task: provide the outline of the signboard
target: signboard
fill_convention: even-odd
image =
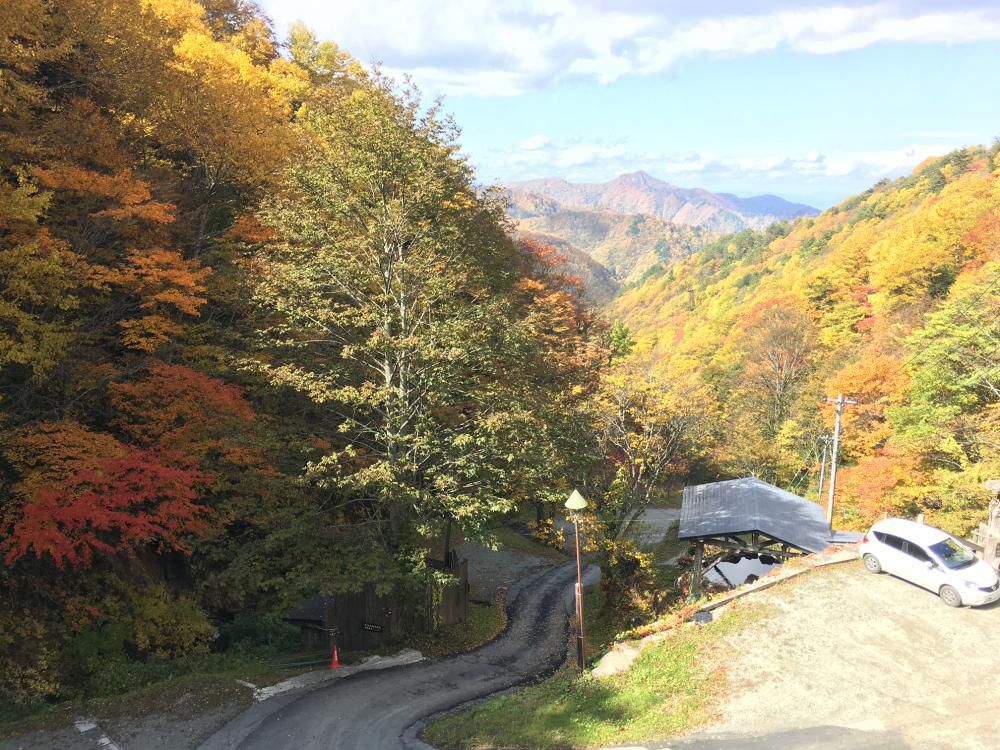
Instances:
[[[376,632],[380,633],[384,631],[382,625],[371,623],[366,622],[362,622],[361,626],[363,630],[370,632]]]

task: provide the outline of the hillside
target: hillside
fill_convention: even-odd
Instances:
[[[578,478],[606,471],[602,455],[578,444],[591,439],[597,374],[610,361],[601,327],[544,248],[511,238],[500,197],[477,189],[449,118],[298,23],[280,40],[256,4],[233,0],[6,0],[0,8],[0,602],[0,722],[66,702],[125,693],[173,679],[262,670],[283,651],[302,652],[297,633],[281,616],[321,591],[394,596],[396,616],[371,639],[428,638],[437,626],[445,579],[434,574],[457,539],[486,540],[520,504],[556,502]]]
[[[622,283],[634,283],[652,267],[663,261],[684,257],[697,248],[716,237],[715,233],[696,227],[676,225],[649,215],[636,214],[630,215],[593,211],[564,210],[549,214],[520,220],[519,225],[522,232],[546,234],[570,243],[586,253]]]
[[[519,231],[518,236],[523,239],[530,240],[553,247],[566,260],[555,270],[579,279],[582,294],[589,303],[597,307],[603,307],[619,292],[620,284],[606,267],[594,259],[586,252],[570,242],[559,237],[537,232]]]
[[[775,221],[819,213],[815,208],[801,204],[791,203],[775,196],[758,196],[742,199],[730,194],[717,194],[701,189],[687,189],[676,187],[640,171],[623,175],[604,183],[571,183],[561,179],[540,179],[510,184],[511,216],[520,219],[551,215],[561,210],[588,210],[630,214],[645,214],[677,224],[696,226],[718,231],[737,231],[747,228],[763,228]]]
[[[982,519],[989,497],[983,480],[1000,477],[1000,296],[1000,186],[996,148],[969,148],[920,165],[911,176],[881,183],[818,216],[725,236],[616,298],[609,314],[626,322],[638,341],[638,353],[669,379],[690,376],[711,394],[718,418],[715,440],[703,470],[727,476],[754,474],[801,492],[815,491],[820,451],[819,437],[832,427],[832,412],[821,401],[842,391],[861,402],[845,412],[843,448],[844,469],[838,476],[838,524],[860,527],[884,513],[926,513],[929,520],[962,535]]]

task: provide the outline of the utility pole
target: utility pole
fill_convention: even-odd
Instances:
[[[564,505],[570,512],[574,524],[577,571],[578,576],[575,590],[576,598],[576,611],[578,620],[577,631],[577,658],[578,670],[581,675],[584,671],[585,664],[584,616],[583,609],[582,575],[581,571],[580,552],[579,529],[578,524],[580,512],[588,507],[588,503],[575,488]]]
[[[819,438],[823,445],[820,474],[819,481],[819,485],[817,497],[821,499],[823,494],[823,490],[825,483],[825,474],[828,450],[830,441],[832,440],[832,436],[826,435]]]
[[[843,394],[838,394],[837,399],[827,398],[827,402],[836,404],[836,410],[835,427],[833,436],[831,464],[830,486],[827,513],[827,519],[832,531],[832,522],[834,507],[837,465],[842,412],[845,405],[857,405],[857,401],[844,398]]]

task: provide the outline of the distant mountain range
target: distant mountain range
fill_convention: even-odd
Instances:
[[[566,258],[563,267],[567,273],[580,278],[585,295],[598,307],[606,304],[623,288],[634,286],[673,261],[687,256],[724,233],[739,231],[748,228],[760,229],[778,221],[819,214],[818,209],[770,195],[741,198],[731,194],[717,194],[706,190],[678,188],[640,171],[620,176],[606,183],[574,184],[562,179],[542,179],[508,184],[509,214],[517,221],[519,235],[552,245]]]
[[[726,193],[713,193],[707,190],[680,188],[653,177],[642,171],[622,175],[604,183],[573,183],[557,178],[540,179],[508,184],[513,219],[525,219],[549,215],[568,210],[600,211],[622,214],[646,214],[672,223],[700,227],[718,232],[733,232],[748,228],[763,228],[777,221],[817,215],[819,209],[803,204],[793,203],[771,194],[742,198]]]

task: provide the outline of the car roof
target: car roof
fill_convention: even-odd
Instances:
[[[878,522],[872,526],[872,531],[876,531],[893,534],[925,546],[937,543],[951,536],[942,530],[932,526],[915,522],[910,520],[898,518],[890,518]]]

